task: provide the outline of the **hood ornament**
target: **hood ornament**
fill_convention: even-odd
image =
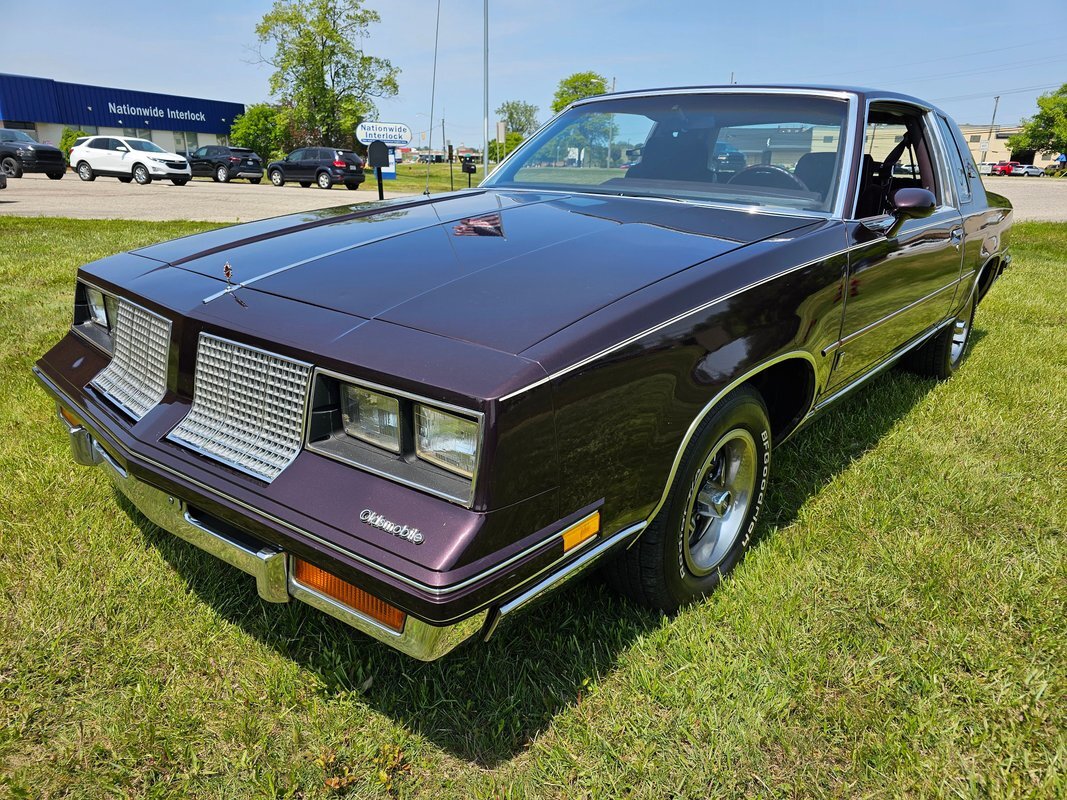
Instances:
[[[233,291],[234,287],[231,280],[232,278],[232,268],[227,259],[223,266],[223,272],[227,285],[226,291],[229,292]]]

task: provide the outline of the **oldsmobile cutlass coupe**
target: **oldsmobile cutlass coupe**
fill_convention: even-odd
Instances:
[[[475,190],[377,204],[348,206],[234,226],[106,258],[78,271],[71,331],[35,365],[36,377],[55,399],[77,463],[105,468],[117,488],[153,522],[254,576],[265,601],[307,603],[418,659],[436,659],[468,637],[490,637],[503,619],[591,565],[603,565],[611,584],[643,604],[669,612],[705,596],[738,564],[758,527],[775,448],[835,401],[897,361],[936,378],[950,377],[965,359],[976,307],[1009,260],[1010,205],[984,189],[959,129],[943,112],[913,97],[859,89],[731,86],[622,93],[580,100],[549,122]]]

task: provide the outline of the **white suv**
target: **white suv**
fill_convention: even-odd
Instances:
[[[98,176],[117,177],[121,182],[128,183],[132,180],[142,185],[151,183],[153,179],[168,179],[177,186],[185,185],[191,178],[190,166],[185,157],[164,150],[149,140],[129,137],[109,136],[94,136],[78,142],[70,151],[70,163],[83,181],[93,181]]]

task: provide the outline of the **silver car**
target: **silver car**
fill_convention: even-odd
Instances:
[[[1011,175],[1035,176],[1040,177],[1045,175],[1044,169],[1033,165],[1024,165],[1013,167]]]

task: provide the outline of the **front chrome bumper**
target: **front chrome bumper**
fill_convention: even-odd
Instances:
[[[182,499],[167,493],[132,475],[113,458],[84,424],[74,425],[59,412],[58,416],[68,433],[73,460],[80,465],[103,467],[116,488],[151,522],[225,562],[255,577],[259,595],[268,602],[283,603],[295,598],[414,658],[427,661],[442,657],[466,639],[484,630],[488,612],[484,611],[451,626],[434,626],[410,616],[406,620],[402,631],[396,632],[316,591],[298,582],[292,572],[287,552],[271,547],[253,548],[200,520]]]

